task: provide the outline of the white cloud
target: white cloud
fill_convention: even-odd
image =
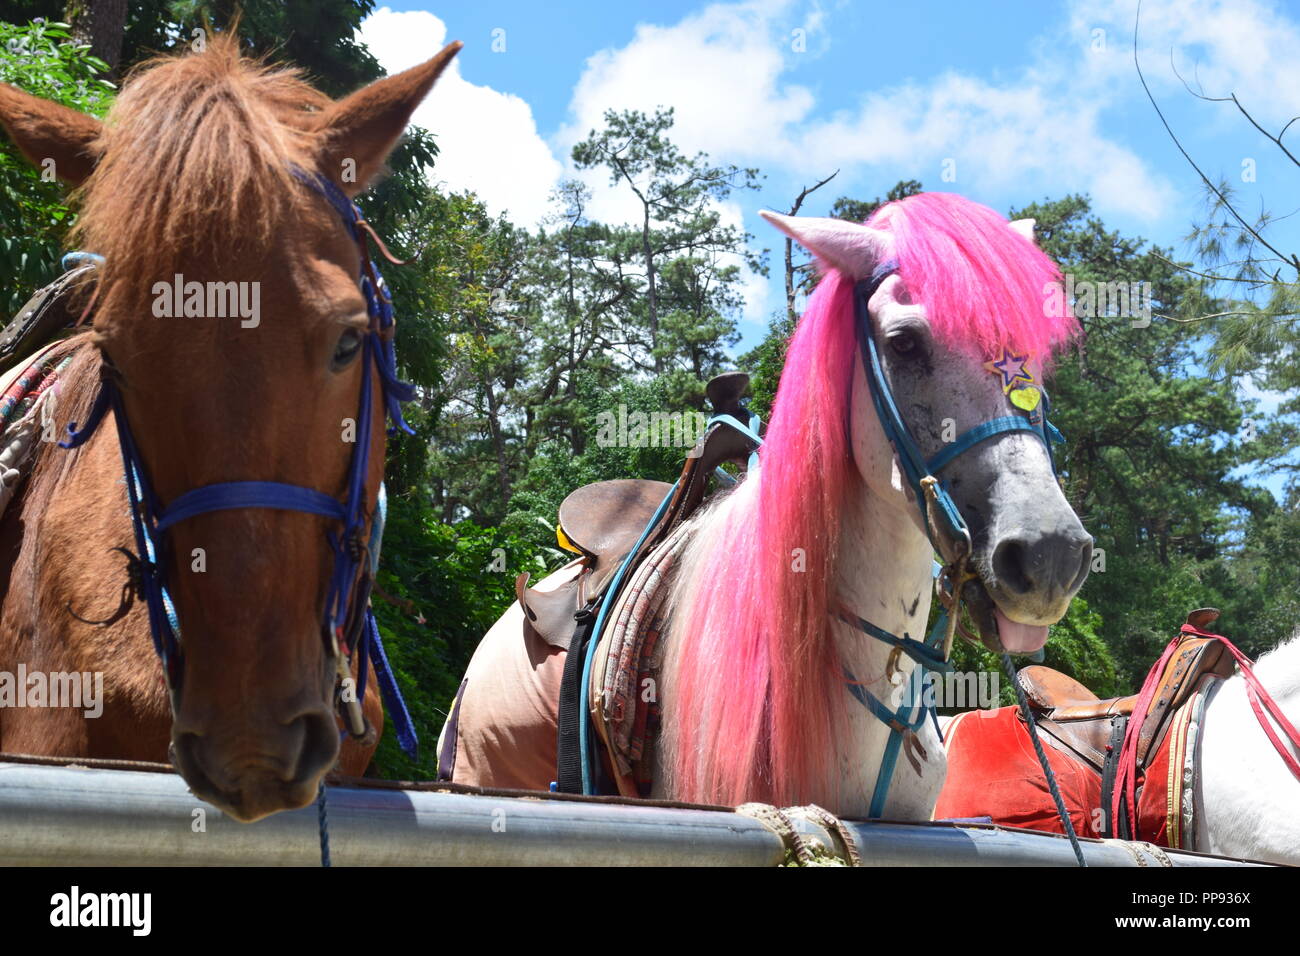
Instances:
[[[818,114],[815,91],[791,79],[813,53],[794,53],[789,30],[798,25],[815,37],[833,26],[834,12],[792,0],[755,0],[734,4],[715,3],[670,25],[639,24],[630,43],[591,55],[573,93],[568,123],[552,138],[559,155],[597,126],[605,109],[673,107],[677,115],[673,138],[685,151],[704,150],[720,161],[757,164],[771,174],[806,180],[843,167],[842,181],[880,169],[889,177],[917,176],[932,188],[955,189],[978,198],[1088,192],[1101,215],[1120,213],[1154,225],[1177,211],[1180,197],[1171,182],[1107,127],[1113,109],[1130,108],[1142,96],[1131,61],[1135,0],[1073,0],[1061,25],[1037,38],[1031,62],[1016,70],[1014,63],[996,81],[950,72],[920,81],[883,85],[878,78],[865,79],[858,105],[830,116]],[[1148,76],[1157,92],[1184,92],[1168,67],[1171,48],[1180,70],[1217,96],[1236,90],[1264,118],[1280,123],[1300,112],[1300,62],[1289,54],[1300,45],[1300,29],[1265,0],[1144,0],[1141,42]],[[596,189],[595,213],[628,215],[631,207],[602,192],[603,181],[589,180]],[[958,179],[948,184],[939,177],[944,159],[955,160]],[[1241,122],[1230,105],[1204,121]]]
[[[559,180],[562,167],[538,133],[530,105],[518,96],[466,81],[461,74],[459,63],[454,59],[411,121],[436,133],[440,152],[434,167],[434,178],[454,191],[474,190],[493,214],[508,213],[513,222],[532,227],[549,211],[548,196]],[[396,12],[383,6],[361,23],[360,37],[390,75],[429,59],[447,42],[447,27],[438,17],[424,11]]]
[[[1072,102],[1035,83],[996,84],[950,72],[923,84],[914,84],[869,94],[855,114],[809,125],[802,133],[798,154],[815,155],[822,168],[871,165],[888,167],[922,180],[928,187],[961,191],[976,198],[1013,193],[1023,198],[1065,190],[1090,192],[1099,211],[1121,210],[1153,221],[1164,215],[1176,197],[1170,185],[1129,148],[1112,140],[1101,131],[1098,103]]]
[[[775,35],[791,3],[786,0],[757,0],[739,4],[713,4],[671,26],[639,24],[632,41],[622,48],[601,50],[589,58],[570,102],[571,120],[556,135],[556,141],[569,146],[600,126],[606,109],[653,111],[658,105],[675,109],[674,141],[690,152],[701,150],[736,163],[771,156],[770,143],[781,138],[788,128],[805,120],[814,105],[813,93],[801,85],[779,82],[788,65],[789,39]],[[801,27],[811,33],[819,29],[820,17],[811,17]]]
[[[674,143],[687,155],[703,149],[716,162],[759,166],[779,189],[814,181],[837,167],[847,190],[856,182],[919,178],[930,188],[955,190],[999,207],[1012,200],[1087,191],[1103,218],[1119,214],[1153,228],[1185,214],[1188,198],[1141,156],[1152,136],[1129,142],[1114,117],[1144,102],[1132,65],[1132,33],[1136,0],[1072,0],[1059,22],[987,78],[953,71],[897,83],[872,70],[864,54],[860,96],[851,107],[832,113],[821,107],[807,68],[830,43],[839,6],[812,0],[747,0],[737,3],[713,3],[670,24],[640,24],[627,44],[591,54],[573,91],[567,121],[546,140],[538,134],[529,105],[518,97],[467,82],[454,63],[415,120],[438,133],[442,152],[435,173],[451,187],[475,189],[494,211],[507,211],[520,224],[536,224],[547,210],[547,196],[561,177],[574,175],[568,151],[592,129],[601,127],[605,110],[675,108]],[[1144,0],[1142,10],[1143,63],[1157,96],[1187,96],[1169,68],[1171,50],[1180,69],[1215,96],[1235,91],[1274,129],[1300,111],[1300,29],[1267,0]],[[383,7],[364,22],[361,35],[390,73],[426,59],[446,40],[445,25],[430,13],[395,13]],[[601,171],[578,175],[593,189],[590,217],[609,222],[638,222],[637,203]],[[768,282],[746,279],[747,319],[779,306]],[[1231,105],[1206,105],[1205,123],[1240,124]],[[760,246],[780,247],[763,224],[750,223]],[[940,178],[945,158],[956,162],[955,182]],[[807,52],[796,52],[792,30],[804,29]],[[746,197],[735,196],[725,214],[739,216]]]
[[[551,138],[557,155],[567,155],[573,144],[602,124],[605,110],[674,108],[673,140],[687,155],[702,149],[715,161],[758,166],[774,180],[812,182],[840,167],[845,185],[883,170],[887,179],[918,177],[930,188],[953,189],[994,204],[1011,194],[1024,199],[1071,190],[1090,192],[1102,214],[1118,210],[1153,221],[1166,215],[1175,199],[1172,187],[1127,146],[1103,135],[1098,87],[1110,82],[1104,76],[1082,93],[1072,93],[1077,60],[1085,55],[1084,45],[1009,74],[1010,80],[994,82],[950,72],[919,82],[885,85],[864,68],[862,95],[852,109],[820,116],[814,89],[793,80],[827,42],[834,15],[820,5],[787,0],[751,0],[739,3],[714,3],[670,25],[640,24],[628,44],[592,54],[573,92],[568,122]],[[637,221],[639,210],[625,189],[612,187],[603,172],[579,175],[593,189],[592,217],[609,221]],[[745,284],[747,320],[760,320],[777,304],[767,281],[750,278]],[[764,224],[751,224],[761,246],[780,247]],[[956,182],[943,182],[940,171],[945,160],[956,161]],[[803,28],[809,52],[796,52],[791,29]]]
[[[1172,92],[1187,97],[1170,64],[1195,88],[1198,82],[1208,96],[1225,96],[1235,91],[1258,118],[1280,124],[1300,112],[1300,62],[1293,54],[1300,45],[1300,28],[1274,3],[1257,0],[1144,0],[1141,6],[1139,39],[1143,70],[1154,93]],[[1108,55],[1087,57],[1085,64],[1090,74],[1131,87],[1137,85],[1133,62],[1133,33],[1136,21],[1137,0],[1112,0],[1108,4],[1074,0],[1070,16],[1070,31],[1078,35],[1104,29]],[[1219,104],[1220,115],[1234,123],[1240,120],[1232,104]],[[1211,122],[1214,108],[1207,105],[1204,115]]]

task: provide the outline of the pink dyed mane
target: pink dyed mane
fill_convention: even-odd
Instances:
[[[716,534],[678,608],[675,684],[671,693],[675,721],[665,738],[677,799],[730,805],[754,799],[786,806],[810,802],[837,806],[829,761],[848,701],[828,611],[839,543],[839,515],[844,497],[861,489],[848,446],[844,416],[849,406],[856,349],[852,282],[830,269],[817,286],[791,342],[761,457],[756,498],[751,513],[734,512]],[[935,338],[991,356],[1002,345],[1046,359],[1076,331],[1072,317],[1045,314],[1046,284],[1060,280],[1059,270],[1034,244],[1015,233],[998,213],[955,194],[920,194],[882,207],[868,224],[894,234],[900,274],[917,301],[924,303]],[[801,572],[794,569],[796,547],[804,552]]]

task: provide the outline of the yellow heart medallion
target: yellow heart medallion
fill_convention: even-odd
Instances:
[[[1011,390],[1008,395],[1012,403],[1017,407],[1025,411],[1031,411],[1037,407],[1041,398],[1041,393],[1038,388],[1031,386],[1022,386]]]

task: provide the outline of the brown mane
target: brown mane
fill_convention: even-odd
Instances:
[[[74,245],[106,256],[100,287],[104,291],[122,281],[135,284],[170,279],[179,262],[207,256],[219,264],[269,242],[274,228],[309,198],[291,177],[290,165],[314,168],[310,135],[314,117],[332,101],[306,83],[297,69],[271,66],[242,56],[238,38],[224,34],[210,38],[203,53],[155,58],[134,68],[108,116],[97,149],[102,159],[81,189],[80,216],[70,238]]]

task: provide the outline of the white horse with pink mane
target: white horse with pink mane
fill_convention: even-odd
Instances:
[[[897,704],[918,666],[942,667],[946,641],[924,641],[937,549],[956,576],[960,596],[989,648],[1024,653],[1039,649],[1089,572],[1091,542],[1056,482],[1040,381],[1052,354],[1076,332],[1072,318],[1044,310],[1045,290],[1060,272],[1032,241],[1032,222],[1010,223],[988,208],[951,194],[922,194],[883,206],[868,223],[763,214],[817,257],[824,273],[793,338],[757,467],[681,527],[652,662],[658,733],[653,741],[653,796],[702,803],[816,803],[842,816],[929,819],[946,765],[933,720]],[[541,638],[517,602],[486,635],[472,660],[443,740],[441,776],[459,783],[547,789],[556,778],[557,699],[567,651]],[[538,593],[555,590],[583,572],[581,559],[535,586]],[[637,587],[612,596],[607,618],[623,621]]]

